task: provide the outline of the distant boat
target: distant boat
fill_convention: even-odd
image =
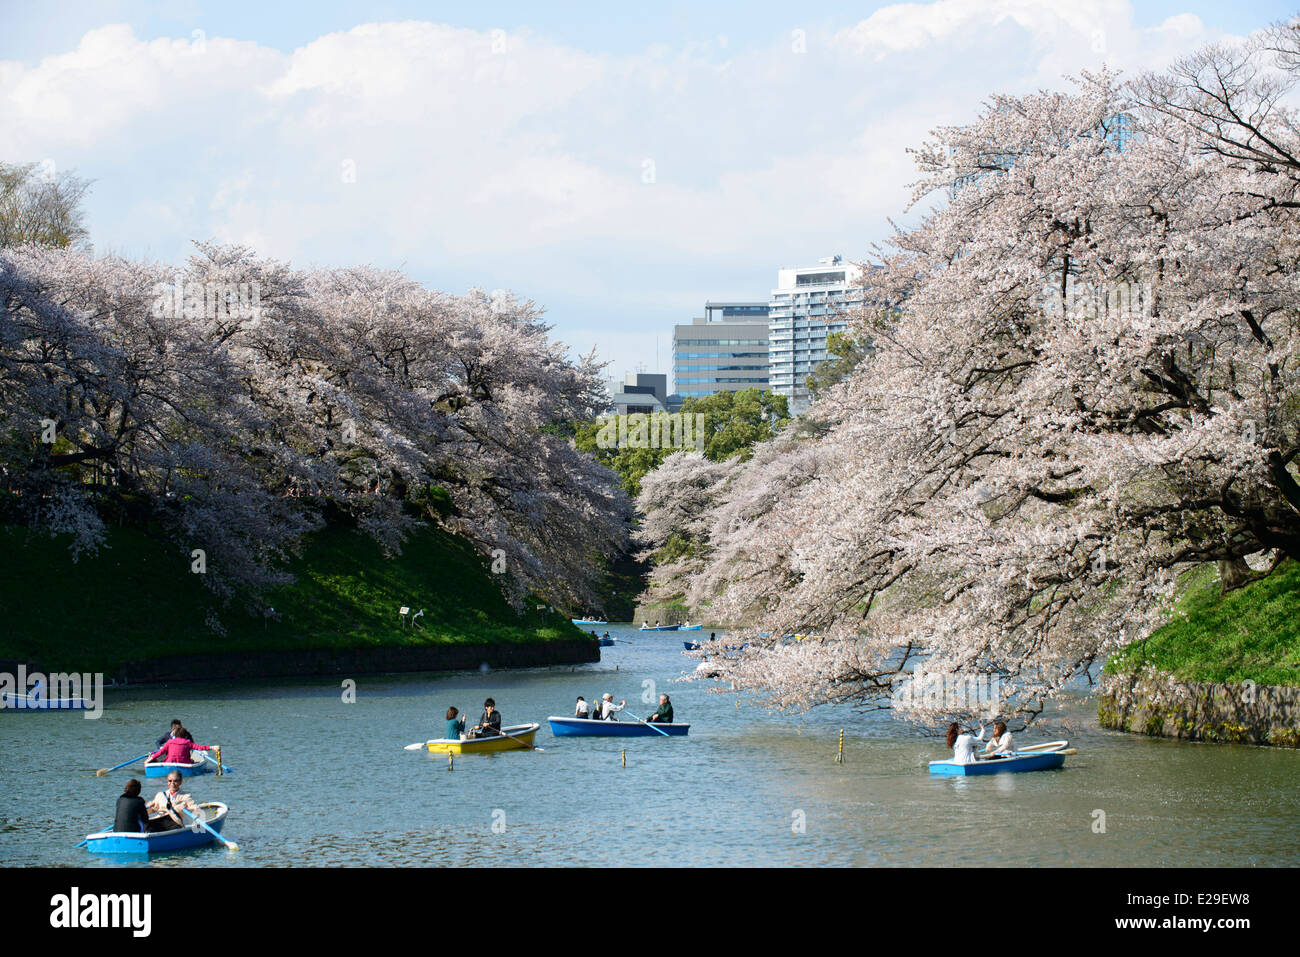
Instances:
[[[165,777],[173,770],[178,770],[184,778],[208,773],[216,766],[198,754],[192,762],[145,762],[145,774],[147,778]]]
[[[698,631],[702,629],[702,625],[697,624],[695,625],[681,625],[678,630],[683,631]]]
[[[616,643],[616,639],[612,637],[606,638],[602,637],[598,639],[598,645],[603,647],[606,646],[612,646]]]
[[[608,625],[607,621],[602,620],[579,618],[573,618],[571,620],[573,624],[581,626],[596,625]]]
[[[196,821],[190,820],[185,826],[167,831],[138,833],[104,831],[88,835],[84,843],[89,851],[97,853],[128,854],[146,855],[152,853],[184,850],[204,846],[215,841],[216,837]],[[228,810],[227,805],[220,802],[199,804],[206,823],[213,831],[221,832]]]
[[[1069,742],[1059,741],[1028,750],[1015,752],[1008,756],[984,758],[968,764],[960,764],[950,759],[929,762],[929,774],[936,776],[968,776],[1001,773],[1014,773],[1061,768],[1065,761],[1064,749]]]
[[[674,625],[648,626],[643,623],[639,630],[642,631],[675,631],[679,630],[680,626],[675,624]]]
[[[607,737],[611,736],[624,737],[632,736],[653,737],[662,737],[657,728],[671,736],[687,736],[690,727],[689,723],[672,723],[654,722],[649,725],[634,721],[626,721],[552,716],[547,718],[554,736],[596,736]]]

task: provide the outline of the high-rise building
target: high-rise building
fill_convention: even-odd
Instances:
[[[817,266],[781,268],[778,274],[778,287],[772,291],[768,317],[770,390],[787,396],[792,415],[805,411],[810,400],[806,382],[809,373],[828,357],[827,338],[830,333],[847,331],[848,326],[846,312],[863,304],[866,293],[862,266],[843,262],[839,255],[820,260]]]
[[[739,391],[750,388],[768,389],[768,303],[760,301],[707,301],[705,305],[705,316],[674,327],[673,348],[673,372],[675,392],[683,398],[698,398],[724,391]]]

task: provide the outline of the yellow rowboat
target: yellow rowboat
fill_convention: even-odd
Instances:
[[[502,729],[505,734],[498,736],[483,738],[468,738],[463,740],[449,739],[437,739],[426,742],[429,753],[446,753],[459,754],[486,753],[522,749],[532,745],[534,737],[540,726],[537,722],[523,725],[507,726]]]

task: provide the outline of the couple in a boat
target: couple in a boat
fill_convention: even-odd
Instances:
[[[1014,753],[1011,733],[1007,731],[1006,724],[998,720],[994,725],[994,733],[982,752],[976,753],[976,743],[984,741],[984,726],[980,727],[978,736],[961,732],[958,724],[954,722],[950,724],[947,734],[947,743],[953,752],[953,761],[958,764],[971,764],[980,759],[997,758]]]

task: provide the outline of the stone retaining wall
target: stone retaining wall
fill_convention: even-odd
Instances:
[[[1136,675],[1107,675],[1102,682],[1098,713],[1101,727],[1155,736],[1223,743],[1240,743],[1300,748],[1300,688],[1268,685],[1185,682],[1155,671]]]

